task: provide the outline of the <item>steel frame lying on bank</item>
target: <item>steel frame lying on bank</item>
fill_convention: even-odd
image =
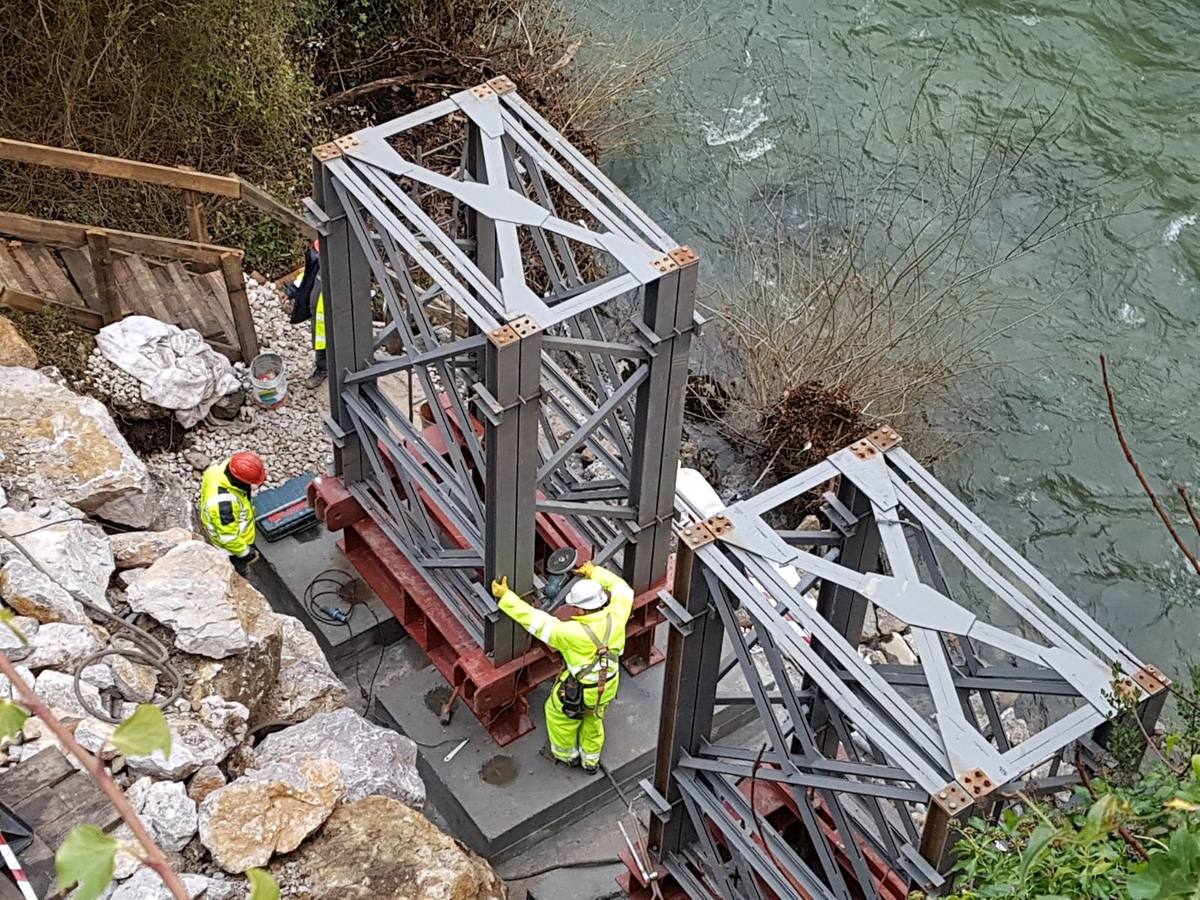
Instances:
[[[779,485],[705,519],[681,497],[682,518],[674,589],[661,597],[671,626],[655,782],[644,784],[653,808],[650,850],[658,873],[694,897],[905,897],[910,884],[929,890],[943,884],[956,829],[969,815],[993,815],[1016,794],[1069,787],[1076,756],[1092,761],[1103,742],[1115,689],[1136,700],[1145,729],[1152,732],[1170,681],[1143,663],[984,523],[900,446],[900,436],[884,428]],[[909,625],[918,661],[912,665],[873,665],[858,651],[865,620],[878,609]],[[712,709],[723,704],[753,704],[764,734],[741,745],[711,740]],[[1001,713],[1000,694],[1040,696],[1047,705],[1048,724],[1018,743]],[[839,487],[824,496],[822,529],[803,532],[782,527],[787,503],[833,482]],[[722,687],[734,668],[749,689],[734,693]],[[733,661],[722,666],[722,643],[733,647]]]
[[[666,578],[689,345],[695,326],[696,255],[677,244],[522,99],[507,78],[497,78],[421,110],[315,148],[312,217],[320,233],[335,470],[345,488],[493,664],[501,667],[525,654],[529,637],[498,611],[487,585],[503,574],[516,592],[530,598],[545,582],[541,561],[556,547],[572,545],[583,559],[612,560],[639,594]]]

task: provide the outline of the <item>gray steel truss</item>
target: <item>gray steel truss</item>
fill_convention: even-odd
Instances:
[[[527,637],[495,609],[486,585],[503,574],[518,593],[529,596],[539,584],[539,522],[565,525],[591,546],[597,559],[617,561],[636,591],[651,587],[666,574],[689,345],[695,326],[696,255],[675,242],[522,99],[507,78],[498,78],[395,120],[314,148],[314,197],[309,213],[322,238],[335,472],[497,664],[522,653]]]
[[[992,816],[1018,795],[1069,787],[1077,752],[1094,761],[1117,689],[1136,699],[1150,729],[1166,698],[1169,680],[1143,663],[992,530],[900,446],[900,437],[885,427],[777,486],[704,519],[681,497],[676,582],[661,604],[671,625],[655,781],[643,783],[652,805],[650,848],[657,862],[694,897],[810,896],[839,898],[900,896],[882,872],[896,872],[900,884],[935,891],[944,884],[956,828],[970,815]],[[911,665],[874,664],[858,650],[865,617],[882,611],[909,625],[918,661]],[[1048,722],[1029,737],[1006,732],[1000,695],[1041,697]],[[821,530],[799,531],[779,526],[785,504],[812,490],[837,484],[825,497]],[[753,705],[762,737],[714,740],[711,731],[714,706]],[[722,645],[733,648],[732,660],[722,665]]]

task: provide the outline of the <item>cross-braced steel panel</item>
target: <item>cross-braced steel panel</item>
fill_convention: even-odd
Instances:
[[[529,596],[541,582],[537,563],[550,533],[575,535],[598,560],[617,560],[635,590],[643,590],[665,576],[689,345],[695,319],[696,255],[676,243],[528,105],[502,77],[391,122],[362,130],[315,149],[315,215],[321,229],[336,473],[498,664],[522,652],[527,637],[497,612],[486,584],[504,574],[518,593]]]
[[[1076,754],[1094,761],[1112,710],[1113,689],[1128,692],[1150,730],[1166,697],[1168,679],[1142,662],[1001,538],[900,446],[898,434],[884,428],[781,484],[705,519],[680,496],[683,518],[674,592],[662,599],[672,625],[655,784],[646,786],[655,806],[651,844],[658,863],[693,897],[902,897],[910,883],[930,889],[943,883],[956,825],[971,815],[991,815],[1021,792],[1058,791],[1073,783]],[[865,616],[879,610],[910,626],[916,663],[874,665],[858,650]],[[711,737],[713,707],[731,704],[753,705],[762,734],[739,742]],[[1028,737],[1007,729],[1001,708],[1019,694],[1040,697],[1048,720]],[[820,530],[789,528],[782,507],[812,490],[837,484],[825,497]]]

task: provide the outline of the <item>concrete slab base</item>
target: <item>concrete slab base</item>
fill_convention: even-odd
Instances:
[[[260,540],[255,544],[262,558],[252,567],[249,579],[268,599],[275,611],[298,617],[317,639],[331,666],[340,675],[353,668],[356,658],[380,644],[389,645],[403,636],[403,629],[338,548],[336,535],[318,525],[272,543]],[[313,617],[304,603],[306,592],[315,578],[331,569],[335,581],[353,583],[353,596],[365,601],[362,608],[354,609],[347,624],[329,623]],[[334,594],[317,603],[344,610],[348,607]],[[336,591],[337,584],[331,581],[317,586]]]
[[[501,749],[466,709],[458,708],[449,726],[441,727],[437,714],[451,690],[432,665],[377,691],[375,717],[424,746],[419,746],[419,768],[430,800],[455,836],[494,864],[510,858],[618,797],[607,777],[557,765],[549,758],[542,708],[551,686],[544,685],[529,696],[536,729]],[[619,696],[606,712],[606,745],[602,761],[629,799],[638,794],[637,782],[652,774],[660,708],[663,666],[656,666],[635,678],[623,675]],[[738,726],[752,710],[731,706],[719,712],[716,727],[722,734]],[[465,737],[469,741],[448,763],[444,758]]]

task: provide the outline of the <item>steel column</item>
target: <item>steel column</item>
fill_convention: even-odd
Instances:
[[[644,289],[643,324],[653,336],[648,377],[638,389],[634,415],[633,456],[630,468],[630,497],[638,511],[637,530],[626,549],[623,564],[624,578],[638,591],[662,578],[669,550],[681,432],[698,269],[696,256],[688,250],[673,251],[662,264],[669,272]]]

